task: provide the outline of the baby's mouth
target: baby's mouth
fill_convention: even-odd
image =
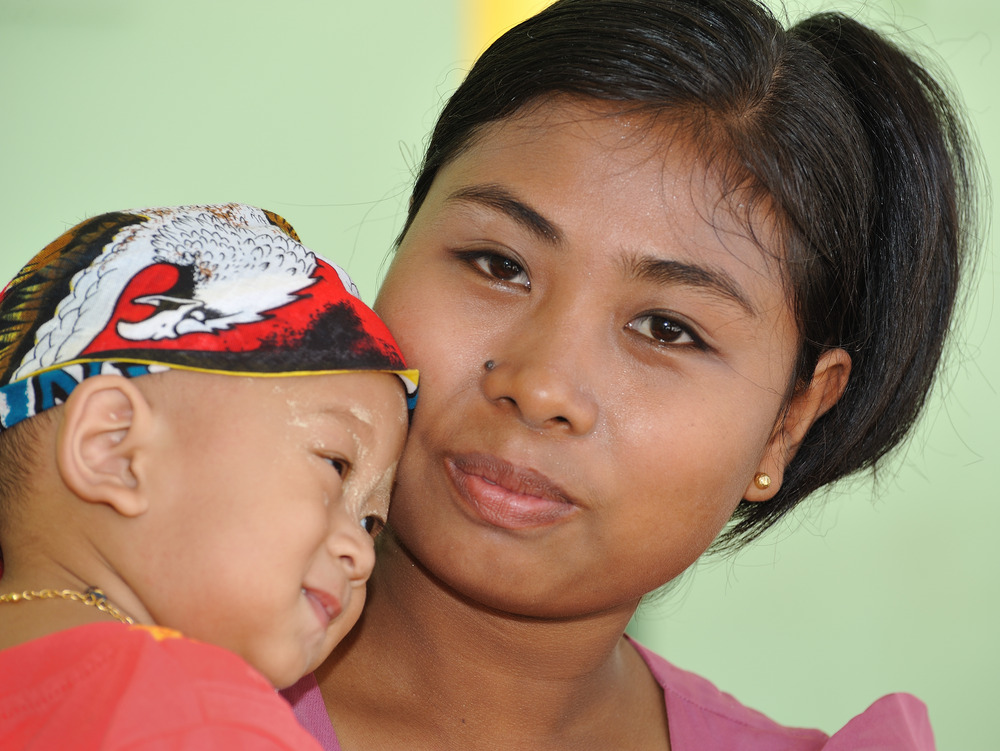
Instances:
[[[335,619],[340,615],[343,609],[339,599],[329,593],[322,590],[314,589],[307,587],[303,587],[302,592],[313,608],[324,629]]]

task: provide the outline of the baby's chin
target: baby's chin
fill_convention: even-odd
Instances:
[[[312,644],[302,644],[296,657],[291,657],[282,664],[275,664],[274,660],[275,656],[274,652],[269,652],[260,660],[251,659],[244,654],[244,658],[277,689],[284,689],[296,683],[303,676],[313,672],[324,662],[356,624],[359,619],[365,600],[365,589],[354,589],[351,593],[346,607],[337,617],[330,621],[321,639],[314,639]]]
[[[304,676],[313,672],[325,659],[329,655],[329,650],[324,649],[310,656],[303,662],[299,662],[294,666],[289,666],[285,669],[262,669],[258,666],[254,666],[278,691],[293,685]]]
[[[312,656],[307,662],[307,666],[302,675],[314,672],[336,649],[340,643],[356,624],[359,618],[361,607],[356,608],[350,608],[330,623],[321,647]]]
[[[333,633],[337,623],[331,623],[330,628],[321,640],[316,640],[310,646],[302,644],[281,656],[272,651],[265,655],[258,654],[253,657],[243,654],[243,658],[276,689],[280,690],[295,684],[305,675],[311,673],[322,664],[342,637],[340,633]]]

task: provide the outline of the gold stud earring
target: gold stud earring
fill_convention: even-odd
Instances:
[[[754,475],[753,483],[759,490],[765,490],[771,485],[771,478],[767,473],[759,472]]]

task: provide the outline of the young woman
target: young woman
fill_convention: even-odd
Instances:
[[[932,748],[924,705],[908,694],[885,697],[835,735],[781,727],[622,636],[642,597],[674,579],[711,546],[732,549],[758,537],[813,490],[873,463],[907,434],[932,382],[955,299],[972,197],[967,136],[946,95],[926,71],[882,37],[840,14],[815,16],[786,31],[754,0],[562,0],[504,35],[485,53],[447,104],[432,135],[395,259],[376,303],[423,383],[362,623],[344,648],[290,694],[300,718],[330,749],[767,749]]]

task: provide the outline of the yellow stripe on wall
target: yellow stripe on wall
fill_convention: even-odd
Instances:
[[[470,68],[473,61],[497,38],[505,31],[549,5],[553,0],[459,0],[460,8],[461,49],[463,60]]]

